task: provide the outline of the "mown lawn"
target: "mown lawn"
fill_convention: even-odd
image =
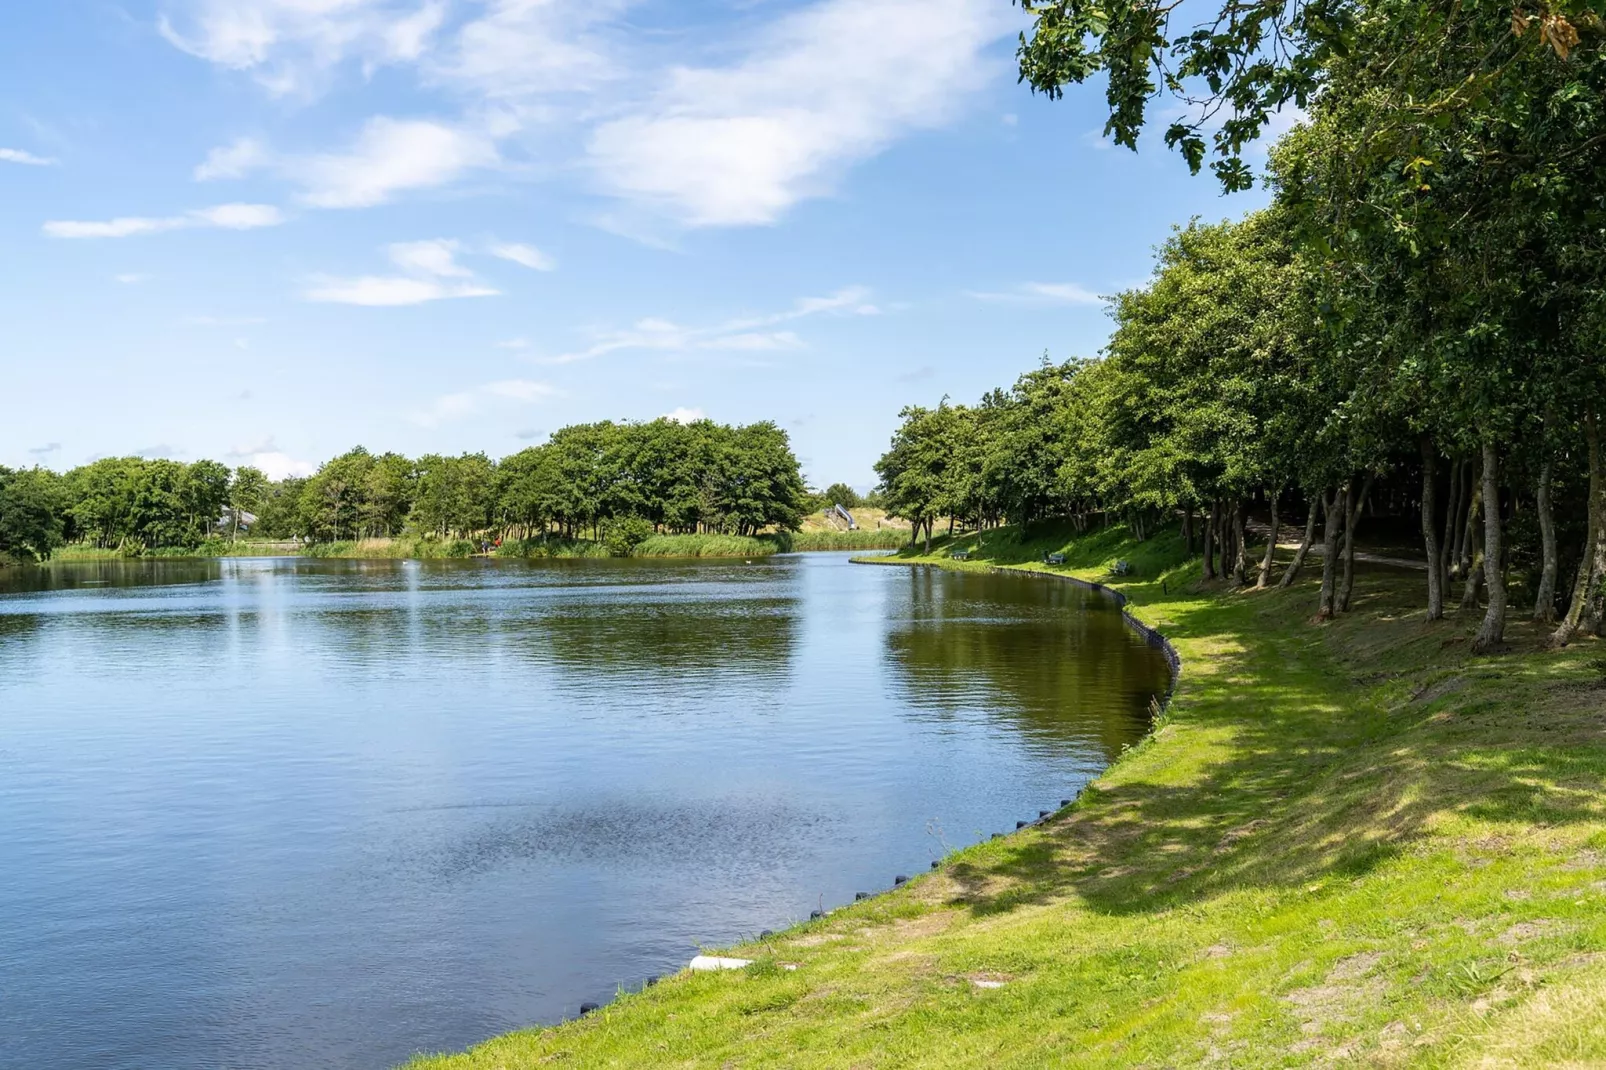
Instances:
[[[1315,572],[1289,592],[1200,588],[1171,534],[1134,546],[1117,530],[1070,541],[1066,571],[1102,580],[1115,557],[1132,561],[1137,575],[1110,583],[1129,593],[1134,613],[1172,637],[1185,662],[1173,707],[1155,733],[1091,786],[1076,805],[1024,832],[957,853],[938,871],[887,894],[731,953],[759,960],[744,972],[679,975],[573,1023],[496,1038],[464,1055],[417,1060],[415,1067],[970,1067],[1406,1065],[1411,1066],[1606,1066],[1606,644],[1589,640],[1560,653],[1540,650],[1541,630],[1516,622],[1509,654],[1473,659],[1466,650],[1477,620],[1422,621],[1418,574],[1362,566],[1353,613],[1326,626],[1310,623]],[[1021,543],[1007,530],[965,540],[978,556],[949,568],[1031,563],[1065,538]]]

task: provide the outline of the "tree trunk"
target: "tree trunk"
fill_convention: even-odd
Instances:
[[[1436,452],[1430,436],[1422,435],[1420,442],[1423,465],[1423,480],[1421,500],[1421,521],[1428,574],[1428,598],[1427,619],[1432,622],[1444,617],[1443,566],[1437,532],[1436,500]]]
[[[1280,486],[1269,494],[1269,536],[1256,585],[1256,589],[1265,589],[1269,584],[1274,565],[1274,554],[1277,546],[1279,533],[1279,514],[1278,510],[1282,489]]]
[[[931,552],[932,528],[933,519],[929,516],[925,521],[925,552],[928,556]]]
[[[1194,549],[1193,513],[1191,501],[1184,506],[1182,529],[1187,554],[1191,556]]]
[[[1339,544],[1339,537],[1343,516],[1340,512],[1341,505],[1347,513],[1347,488],[1334,488],[1331,499],[1324,501],[1325,522],[1323,543],[1324,547],[1322,575],[1319,603],[1318,618],[1324,620],[1331,619],[1335,613],[1335,582]]]
[[[1214,560],[1215,549],[1214,544],[1219,511],[1219,502],[1212,501],[1210,517],[1206,522],[1203,535],[1203,579],[1212,581],[1217,576]]]
[[[1481,552],[1476,546],[1478,533],[1477,522],[1483,505],[1481,482],[1473,481],[1468,499],[1464,528],[1461,538],[1462,549],[1461,558],[1465,583],[1460,605],[1461,610],[1475,609],[1477,603],[1478,591],[1483,579],[1483,572],[1481,568]],[[1470,461],[1466,467],[1472,468]]]
[[[1592,403],[1585,411],[1585,427],[1589,477],[1586,542],[1568,611],[1551,637],[1552,645],[1563,645],[1571,641],[1586,617],[1599,629],[1602,622],[1601,600],[1606,588],[1606,483],[1598,424]]]
[[[1447,587],[1451,576],[1457,520],[1461,504],[1461,459],[1453,459],[1447,486],[1448,497],[1444,517],[1440,568]]]
[[[1484,571],[1488,594],[1488,610],[1472,645],[1473,653],[1485,653],[1496,649],[1503,641],[1507,601],[1503,554],[1503,532],[1499,498],[1499,476],[1498,459],[1493,441],[1485,440],[1482,451],[1482,486],[1484,506]]]
[[[1350,493],[1345,496],[1345,527],[1342,580],[1338,594],[1336,607],[1338,612],[1348,612],[1353,586],[1356,545],[1355,532],[1359,518],[1363,511],[1374,478],[1369,475],[1363,482],[1358,494]],[[1351,479],[1349,487],[1353,490],[1354,483]]]
[[[1233,545],[1233,557],[1232,576],[1235,586],[1241,587],[1247,584],[1247,549],[1245,539],[1245,518],[1242,500],[1235,497],[1232,502],[1231,522]]]
[[[1536,623],[1549,624],[1555,621],[1555,599],[1559,561],[1551,495],[1553,460],[1547,456],[1541,467],[1536,493],[1536,505],[1541,534],[1542,554],[1542,567],[1532,620]]]
[[[1301,543],[1278,586],[1284,588],[1292,586],[1302,567],[1314,540],[1316,527],[1322,504],[1320,494],[1310,497],[1307,521]]]
[[[1476,555],[1474,545],[1476,538],[1477,512],[1481,506],[1481,490],[1476,462],[1469,459],[1463,463],[1463,475],[1462,514],[1459,519],[1456,560],[1458,573],[1463,577],[1469,574]]]

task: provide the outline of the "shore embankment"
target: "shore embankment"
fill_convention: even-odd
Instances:
[[[1119,530],[1024,539],[1006,529],[960,540],[929,558],[906,552],[880,561],[967,569],[1014,568],[1074,576],[1119,591],[1135,619],[1165,634],[1187,666],[1164,718],[1069,807],[1016,834],[960,851],[899,889],[726,953],[755,962],[744,970],[682,974],[620,998],[583,1019],[497,1038],[461,1055],[419,1059],[415,1068],[537,1067],[558,1060],[585,1066],[1007,1067],[1221,1065],[1584,1066],[1606,1061],[1606,648],[1592,640],[1558,652],[1543,649],[1544,628],[1514,625],[1510,651],[1490,658],[1468,653],[1477,613],[1426,623],[1417,574],[1362,564],[1351,613],[1315,625],[1313,577],[1286,590],[1251,591],[1200,583],[1174,532],[1135,544]],[[1041,564],[1049,548],[1066,554],[1063,567]],[[1115,560],[1129,562],[1130,576],[1112,576]]]

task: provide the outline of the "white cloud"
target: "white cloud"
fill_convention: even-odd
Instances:
[[[880,310],[866,301],[869,291],[862,287],[848,287],[826,296],[800,298],[790,309],[765,315],[736,318],[710,327],[685,327],[664,319],[652,317],[641,319],[629,330],[605,332],[591,347],[545,359],[541,363],[559,364],[580,362],[623,350],[687,351],[692,350],[777,350],[806,348],[806,344],[795,332],[765,330],[777,325],[821,314],[876,315]]]
[[[379,65],[417,60],[444,19],[446,0],[173,0],[176,16],[162,15],[157,28],[170,43],[188,53],[228,68],[248,72],[271,93],[307,95],[319,90],[333,68],[347,59],[358,59],[368,71]]]
[[[456,255],[462,245],[449,238],[393,243],[386,247],[388,257],[405,275],[346,278],[319,277],[304,296],[311,301],[381,307],[414,305],[438,300],[469,297],[496,296],[501,292],[477,282],[472,271],[457,262]]]
[[[278,208],[268,205],[242,204],[226,204],[208,208],[194,210],[179,216],[159,217],[124,217],[103,221],[48,221],[43,226],[43,232],[50,237],[73,239],[100,238],[118,238],[186,229],[211,228],[244,230],[279,225],[285,218]]]
[[[372,307],[394,307],[420,304],[437,300],[498,295],[499,291],[472,283],[444,283],[436,280],[396,276],[364,276],[355,278],[328,278],[317,280],[305,294],[306,299],[314,302],[347,304]]]
[[[566,95],[590,92],[622,76],[625,65],[613,57],[620,47],[610,40],[607,25],[628,9],[630,0],[594,0],[588,3],[554,3],[543,0],[489,0],[484,16],[465,23],[448,49],[428,67],[430,76],[494,101],[524,103],[550,95]]]
[[[359,64],[365,77],[384,64],[410,64],[422,89],[446,91],[461,102],[463,119],[451,120],[373,118],[345,151],[273,158],[250,138],[217,148],[196,170],[197,179],[231,177],[268,165],[302,188],[302,203],[322,208],[356,208],[385,203],[403,192],[449,186],[473,170],[502,164],[500,144],[517,133],[577,135],[586,167],[601,189],[626,203],[598,223],[641,237],[671,226],[771,224],[800,200],[830,193],[845,170],[912,132],[944,125],[1005,62],[991,47],[1017,29],[1022,17],[993,0],[817,0],[775,17],[747,16],[738,25],[761,27],[735,40],[706,32],[673,39],[681,57],[691,48],[720,60],[666,67],[658,59],[664,38],[627,18],[639,0],[485,0],[453,6],[446,0],[172,0],[159,29],[174,46],[221,66],[247,73],[274,93],[310,94],[319,91],[342,64]],[[508,258],[535,268],[546,257]]]
[[[495,165],[500,160],[493,141],[485,134],[432,121],[376,117],[369,120],[351,148],[347,152],[303,157],[285,161],[281,170],[303,187],[302,202],[319,208],[361,208],[385,203],[400,192],[444,186],[471,169]]]
[[[195,224],[228,229],[253,229],[280,225],[285,219],[278,208],[269,205],[247,204],[228,204],[191,212],[190,217]]]
[[[265,436],[257,441],[246,445],[234,447],[224,455],[236,464],[258,468],[270,479],[278,480],[290,477],[306,477],[315,473],[318,466],[315,462],[294,458],[279,447],[273,436]]]
[[[53,166],[58,162],[50,158],[41,157],[23,150],[0,147],[0,162],[5,162],[23,165],[36,166]]]
[[[560,392],[549,383],[524,379],[510,379],[487,383],[467,390],[441,395],[425,409],[411,415],[414,422],[426,427],[434,427],[446,422],[461,419],[480,411],[488,404],[509,403],[529,404],[557,396]]]
[[[644,108],[598,126],[587,145],[590,162],[610,192],[661,211],[690,226],[766,224],[802,199],[827,193],[841,168],[875,154],[911,130],[941,125],[989,73],[984,50],[1012,28],[1008,11],[990,0],[825,0],[778,20],[739,62],[725,68],[674,68],[665,86]]]
[[[495,346],[499,348],[513,350],[524,350],[530,348],[530,343],[527,338],[520,337],[496,342]]]
[[[706,412],[700,408],[678,407],[665,414],[660,418],[676,423],[687,424],[708,418]]]
[[[556,266],[555,261],[547,254],[530,245],[518,243],[496,243],[488,249],[490,255],[513,262],[536,271],[552,271]]]
[[[259,469],[271,480],[280,480],[292,477],[304,478],[315,473],[318,466],[316,462],[297,459],[281,451],[273,451],[254,454],[250,457],[250,465]]]
[[[976,300],[993,303],[1053,305],[1068,305],[1098,307],[1108,304],[1106,298],[1076,283],[1054,283],[1028,282],[1006,291],[968,291],[966,295]]]
[[[195,168],[193,176],[196,181],[205,181],[239,178],[266,165],[270,158],[266,149],[260,141],[247,137],[242,137],[227,145],[213,148],[202,163]]]
[[[390,244],[388,250],[391,260],[401,269],[415,273],[440,277],[472,278],[472,272],[456,262],[455,257],[461,246],[456,240],[437,239],[431,240]]]

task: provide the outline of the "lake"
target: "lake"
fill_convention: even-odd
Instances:
[[[90,1068],[386,1068],[419,1051],[455,1050],[516,1027],[555,1021],[685,964],[694,954],[847,902],[1067,799],[1147,729],[1149,701],[1168,683],[1164,658],[1128,630],[1109,600],[1070,584],[1003,575],[855,565],[840,554],[737,561],[410,562],[285,559],[81,563],[0,573],[0,1065]]]

